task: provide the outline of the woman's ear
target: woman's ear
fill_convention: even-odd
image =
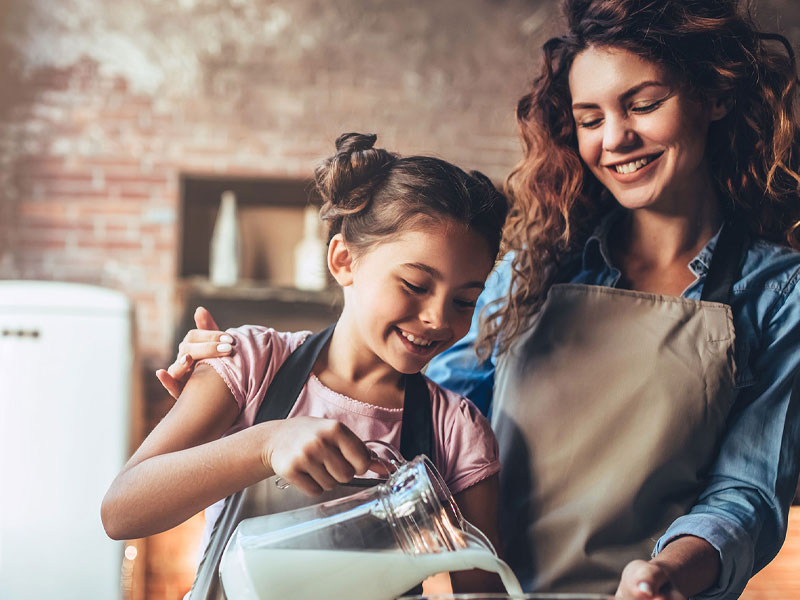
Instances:
[[[341,233],[334,235],[329,243],[327,259],[329,271],[340,286],[346,287],[352,284],[353,280],[353,256],[344,239]]]
[[[719,97],[712,99],[710,107],[710,117],[711,121],[717,121],[727,116],[733,107],[733,100],[728,97]]]

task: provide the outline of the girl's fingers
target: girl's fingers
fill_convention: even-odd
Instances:
[[[373,461],[373,455],[361,439],[356,436],[353,432],[343,425],[341,431],[337,432],[337,445],[345,461],[351,465],[355,469],[355,474],[361,475],[368,471],[372,465]]]
[[[313,496],[318,496],[324,491],[322,487],[318,485],[314,479],[306,473],[299,472],[291,476],[285,476],[286,480],[306,494]]]
[[[346,483],[352,480],[355,475],[355,468],[344,457],[341,453],[338,448],[332,448],[330,452],[326,455],[324,462],[324,466],[326,470],[335,481],[339,483]]]
[[[313,461],[308,464],[305,470],[308,475],[313,479],[320,488],[326,491],[333,489],[337,484],[336,480],[331,475],[323,464]]]

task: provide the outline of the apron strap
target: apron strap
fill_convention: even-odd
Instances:
[[[253,424],[274,420],[286,419],[307,381],[313,367],[321,351],[330,339],[336,324],[332,324],[322,331],[311,335],[289,355],[277,372],[269,386],[261,403]]]
[[[266,392],[253,424],[273,420],[286,419],[306,383],[316,361],[320,353],[332,336],[335,323],[324,330],[309,336],[282,364]],[[405,460],[411,460],[418,455],[425,454],[432,460],[435,458],[434,449],[432,406],[426,381],[420,372],[404,376],[404,401],[402,418],[400,452]]]
[[[740,272],[741,266],[748,248],[748,238],[744,224],[740,218],[733,217],[725,222],[719,235],[710,263],[701,294],[701,300],[727,304],[731,304],[733,286]]]

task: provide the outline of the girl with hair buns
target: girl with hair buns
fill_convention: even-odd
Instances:
[[[443,389],[419,373],[429,360],[465,335],[470,326],[475,303],[497,258],[507,202],[482,173],[468,173],[440,159],[419,156],[403,157],[373,147],[377,136],[349,133],[336,140],[336,153],[316,170],[317,187],[324,201],[320,215],[329,228],[328,268],[344,292],[344,307],[334,327],[309,338],[309,332],[280,332],[261,326],[245,326],[227,330],[237,352],[198,363],[171,411],[148,436],[111,485],[102,503],[102,520],[112,539],[139,538],[167,530],[207,507],[206,533],[211,532],[225,497],[276,474],[317,501],[325,493],[371,469],[373,458],[364,440],[378,440],[400,449],[420,447],[427,430],[433,435],[424,449],[450,488],[464,516],[496,543],[497,448],[489,423],[468,400]],[[298,384],[299,396],[282,400],[270,395],[270,402],[287,401],[288,417],[253,424],[261,404],[282,365],[302,351],[307,353],[306,370]],[[494,589],[500,579],[480,571],[453,574],[455,589]]]

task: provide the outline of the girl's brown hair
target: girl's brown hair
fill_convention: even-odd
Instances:
[[[604,214],[617,204],[611,195],[591,174],[579,157],[568,79],[574,57],[589,46],[622,48],[661,66],[694,98],[723,98],[731,108],[726,117],[710,125],[707,153],[712,175],[726,209],[740,214],[754,235],[800,249],[800,136],[795,109],[798,82],[793,49],[783,36],[758,32],[748,9],[735,0],[564,0],[563,7],[568,23],[568,34],[548,40],[543,47],[543,63],[530,92],[520,99],[516,112],[526,155],[509,176],[506,183],[511,205],[504,239],[509,250],[514,251],[510,291],[485,320],[477,350],[484,356],[496,345],[501,352],[507,348],[538,309],[562,266],[583,244]]]
[[[356,252],[364,252],[374,244],[389,241],[411,228],[447,218],[466,225],[486,240],[493,260],[498,254],[503,226],[507,212],[507,201],[486,176],[476,171],[468,173],[441,159],[422,156],[404,157],[373,147],[377,137],[373,134],[345,133],[336,140],[336,153],[321,164],[315,171],[317,188],[322,198],[321,217],[328,227],[328,241],[339,232]]]

